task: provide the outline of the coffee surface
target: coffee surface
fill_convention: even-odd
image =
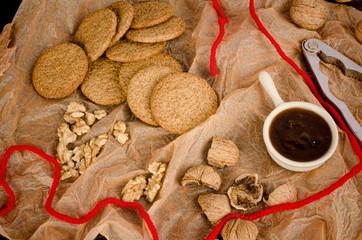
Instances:
[[[327,152],[331,144],[332,136],[330,128],[326,121],[317,114],[311,111],[299,108],[291,108],[283,111],[276,116],[271,123],[270,132],[269,132],[272,145],[282,155],[292,160],[303,162],[315,160]]]

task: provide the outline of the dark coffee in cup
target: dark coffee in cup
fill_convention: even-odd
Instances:
[[[332,138],[332,133],[328,124],[321,116],[310,110],[299,108],[291,108],[283,111],[276,115],[272,121],[269,132],[270,139],[273,146],[280,154],[289,159],[296,161],[305,162],[317,159],[325,154],[331,146]]]

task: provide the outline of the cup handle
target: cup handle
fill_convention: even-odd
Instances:
[[[261,71],[259,74],[259,80],[263,87],[271,98],[274,103],[274,104],[276,107],[285,102],[281,99],[281,98],[275,86],[272,78],[269,73],[265,71]]]

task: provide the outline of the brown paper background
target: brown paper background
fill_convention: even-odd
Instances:
[[[110,114],[91,128],[91,132],[83,137],[78,144],[104,133],[109,133],[109,140],[97,161],[79,178],[73,183],[60,183],[52,206],[55,210],[73,217],[82,217],[101,200],[110,197],[119,197],[123,187],[131,178],[144,173],[149,161],[161,161],[169,164],[161,191],[152,205],[143,199],[139,201],[149,213],[161,239],[202,239],[210,233],[212,226],[203,214],[196,200],[201,192],[215,192],[203,186],[181,186],[180,181],[188,168],[206,162],[205,158],[211,136],[220,136],[234,141],[240,150],[240,158],[236,166],[217,170],[223,180],[219,193],[224,193],[239,174],[257,172],[267,194],[279,185],[291,180],[297,187],[299,201],[326,188],[359,162],[345,133],[339,130],[339,145],[333,156],[321,168],[305,173],[298,173],[286,170],[274,163],[268,155],[262,139],[262,126],[264,120],[274,107],[270,98],[262,88],[256,77],[263,69],[271,74],[283,101],[305,101],[320,105],[300,75],[280,57],[268,40],[258,29],[249,12],[249,1],[219,1],[229,20],[226,26],[226,34],[217,51],[216,64],[220,74],[212,78],[209,69],[210,49],[219,32],[218,17],[210,1],[188,0],[169,0],[175,9],[175,15],[182,17],[186,23],[186,31],[182,36],[168,43],[164,51],[180,61],[184,70],[204,77],[218,94],[220,103],[217,113],[195,129],[181,136],[171,134],[160,128],[149,126],[134,118],[126,103],[117,106],[103,107],[88,101],[78,90],[69,97],[59,100],[48,100],[40,97],[31,86],[31,71],[38,57],[50,46],[72,40],[72,36],[83,19],[89,14],[114,2],[106,0],[59,1],[53,0],[24,0],[13,21],[13,31],[4,31],[0,39],[2,55],[7,46],[16,48],[11,57],[0,58],[0,66],[9,66],[4,75],[0,76],[0,151],[1,155],[9,146],[25,144],[35,146],[54,157],[57,144],[57,127],[63,122],[62,117],[69,102],[76,101],[84,104],[89,112],[103,108]],[[16,204],[13,210],[0,218],[0,234],[12,239],[93,239],[100,233],[108,239],[152,239],[148,229],[136,211],[109,205],[87,224],[77,225],[65,223],[50,216],[43,208],[52,183],[53,169],[52,165],[34,154],[25,151],[14,153],[9,159],[6,180],[15,192]],[[361,173],[325,198],[296,210],[276,213],[254,221],[260,231],[257,239],[360,239],[362,226],[361,207]],[[264,0],[254,3],[259,18],[287,55],[306,71],[306,66],[301,54],[301,41],[308,38],[319,38],[361,65],[362,61],[362,47],[354,35],[354,30],[362,17],[361,12],[351,7],[329,3],[330,13],[325,25],[316,32],[299,28],[289,20],[289,0],[272,1]],[[346,77],[333,65],[323,64],[322,69],[330,78],[330,90],[347,105],[359,123],[362,122],[361,96],[362,84],[356,80]],[[126,121],[130,140],[123,146],[116,142],[110,133],[114,123],[119,120]],[[8,199],[4,191],[0,189],[0,208],[4,207]],[[255,210],[264,208],[262,203]]]

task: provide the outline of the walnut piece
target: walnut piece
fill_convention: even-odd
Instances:
[[[67,150],[64,155],[65,162],[60,162],[60,159],[58,155],[58,162],[61,163],[61,181],[70,178],[75,178],[84,173],[84,172],[91,164],[95,162],[96,158],[107,141],[108,137],[107,134],[101,134],[97,138],[93,138],[88,142],[77,147],[72,150]]]
[[[93,113],[97,120],[100,120],[107,116],[107,112],[104,110],[95,110],[94,113]]]
[[[86,133],[90,132],[90,126],[86,124],[86,122],[82,119],[80,118],[76,120],[75,125],[74,123],[71,127],[72,131],[78,135],[79,136],[80,136]]]
[[[234,166],[237,162],[239,158],[239,150],[235,144],[232,141],[215,136],[212,139],[211,147],[208,151],[207,158],[208,164],[218,168],[223,168],[226,166]]]
[[[243,174],[238,177],[235,181],[233,185],[229,188],[227,193],[229,197],[231,206],[237,209],[246,210],[250,209],[256,206],[259,201],[261,201],[263,193],[263,186],[257,183],[258,176],[255,172],[254,174]]]
[[[57,131],[58,131],[59,142],[57,148],[57,158],[60,164],[61,163],[66,163],[68,157],[66,157],[66,155],[69,156],[67,146],[69,143],[73,143],[76,141],[77,135],[74,133],[69,129],[69,125],[66,123],[62,123],[64,124],[61,124]]]
[[[362,44],[362,20],[361,20],[355,30],[355,35],[358,41]]]
[[[231,213],[231,207],[229,203],[229,200],[227,196],[223,194],[206,193],[202,194],[198,197],[198,202],[202,209],[204,213],[207,217],[210,222],[214,225],[218,223],[222,218]]]
[[[91,113],[87,112],[86,111],[85,117],[85,121],[88,126],[91,126],[95,123],[96,119],[95,115]]]
[[[221,179],[219,175],[212,167],[204,165],[198,165],[189,169],[188,169],[183,178],[180,185],[185,186],[190,184],[194,184],[198,185],[203,184],[215,190],[219,190],[221,185]]]
[[[279,186],[270,194],[268,198],[263,198],[263,202],[269,207],[274,206],[279,204],[295,202],[297,201],[297,190],[295,186],[291,181],[287,183]]]
[[[93,163],[108,139],[108,135],[106,134],[101,135],[96,138],[91,138],[90,141],[72,149],[68,149],[68,144],[73,143],[77,140],[77,135],[80,136],[86,133],[90,132],[90,127],[95,123],[96,119],[104,118],[107,114],[104,110],[96,110],[94,114],[86,112],[86,109],[84,105],[76,102],[70,102],[63,119],[68,123],[61,124],[58,130],[59,143],[57,149],[57,159],[61,166],[61,181],[70,178],[75,178],[84,173],[85,170]]]
[[[124,144],[125,144],[128,139],[128,135],[129,134],[125,133],[126,129],[126,123],[122,121],[117,121],[114,126],[113,129],[113,135],[114,137],[119,143]]]
[[[69,123],[73,125],[76,121],[77,120],[84,116],[86,110],[85,106],[79,103],[75,102],[70,102],[67,108],[67,110],[64,116],[64,120]]]
[[[258,229],[256,225],[252,222],[247,220],[243,220],[239,218],[235,218],[237,219],[232,219],[227,222],[223,227],[221,231],[221,235],[223,239],[224,240],[255,240],[258,234]]]
[[[137,201],[143,196],[144,190],[146,188],[147,184],[146,177],[144,176],[137,176],[136,178],[132,179],[128,182],[124,188],[121,193],[121,197],[122,201],[128,202],[132,202]]]
[[[329,12],[328,6],[324,0],[293,0],[290,7],[290,17],[293,22],[300,27],[310,30],[316,30],[322,26],[325,22],[328,16]]]
[[[162,186],[162,179],[165,173],[167,167],[167,163],[155,162],[151,162],[148,167],[148,171],[152,173],[152,176],[148,178],[148,183],[145,189],[144,194],[146,196],[146,200],[150,202],[153,202],[157,194],[158,193]]]

